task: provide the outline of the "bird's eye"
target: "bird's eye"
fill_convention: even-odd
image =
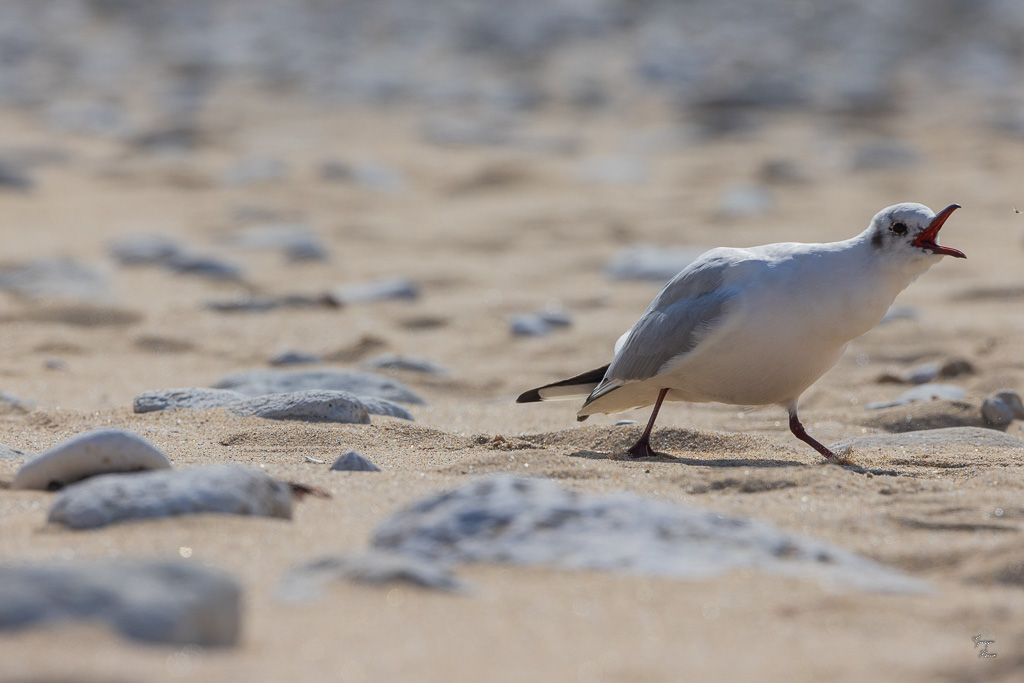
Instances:
[[[903,235],[907,233],[908,229],[906,224],[900,221],[893,223],[890,227],[890,231],[897,235]]]

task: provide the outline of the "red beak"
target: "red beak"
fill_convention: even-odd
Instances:
[[[952,213],[957,209],[962,207],[957,204],[952,204],[937,214],[930,225],[915,238],[912,245],[930,250],[934,253],[941,255],[947,255],[959,258],[967,258],[964,253],[956,249],[939,245],[936,240],[940,229]]]

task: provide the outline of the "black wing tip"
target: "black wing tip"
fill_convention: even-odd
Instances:
[[[589,415],[577,415],[577,420],[578,422],[582,422],[586,421],[589,417]]]
[[[540,388],[536,388],[525,392],[518,396],[515,403],[523,403],[538,402],[542,401],[539,391]]]

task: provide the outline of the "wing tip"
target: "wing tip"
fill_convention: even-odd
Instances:
[[[540,388],[536,388],[525,392],[518,396],[515,403],[522,403],[539,402],[543,400],[540,394]]]

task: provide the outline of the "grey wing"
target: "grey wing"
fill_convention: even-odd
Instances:
[[[662,290],[629,333],[608,369],[601,383],[590,396],[588,403],[630,381],[641,381],[653,377],[671,360],[692,351],[721,322],[728,312],[727,306],[738,294],[737,288],[724,285],[724,271],[736,261],[724,256],[716,258],[707,258],[680,273]]]

